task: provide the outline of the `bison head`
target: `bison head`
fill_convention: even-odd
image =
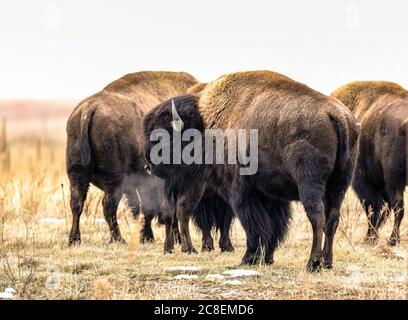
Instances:
[[[176,185],[190,186],[194,180],[198,178],[202,169],[200,164],[186,160],[185,154],[188,151],[196,154],[188,154],[194,157],[201,157],[202,153],[202,143],[204,128],[204,124],[197,107],[198,100],[197,96],[188,95],[176,97],[162,103],[150,111],[144,118],[144,134],[145,144],[144,151],[146,162],[146,170],[150,173],[166,180],[166,185],[171,188],[175,188]],[[186,151],[186,145],[190,145],[190,149]]]

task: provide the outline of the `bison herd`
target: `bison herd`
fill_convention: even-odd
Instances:
[[[272,263],[274,252],[285,237],[291,217],[290,201],[301,201],[312,227],[313,238],[307,271],[315,271],[333,266],[333,243],[340,216],[340,208],[347,190],[351,183],[367,214],[368,222],[367,241],[378,242],[378,231],[391,211],[395,212],[394,225],[388,244],[395,245],[400,241],[400,224],[404,214],[403,193],[406,183],[406,169],[408,114],[408,92],[397,84],[381,81],[359,81],[346,84],[327,96],[283,75],[270,71],[251,71],[227,74],[209,83],[200,83],[191,75],[181,72],[139,72],[127,75],[111,83],[101,91],[83,101],[74,109],[67,123],[67,142],[66,163],[71,189],[71,206],[73,221],[68,243],[73,244],[81,242],[79,223],[90,183],[104,191],[103,210],[110,232],[111,242],[124,242],[119,229],[116,212],[121,199],[124,195],[135,218],[142,210],[144,218],[140,242],[154,241],[151,225],[153,217],[166,227],[164,252],[173,252],[175,242],[180,242],[182,252],[197,253],[191,241],[189,223],[191,218],[202,233],[202,251],[214,250],[212,229],[219,230],[221,251],[234,251],[228,232],[235,216],[238,218],[246,234],[246,250],[242,263],[247,264]],[[243,163],[213,161],[218,154],[211,152],[208,160],[208,149],[204,138],[210,130],[234,132],[256,130],[257,163],[254,174],[242,174]],[[196,135],[193,151],[194,156],[205,154],[205,161],[188,163],[171,158],[170,162],[157,163],[152,157],[152,152],[162,142],[163,136],[152,138],[160,129],[169,133],[169,139],[166,146],[172,155],[177,154],[176,138],[182,136],[181,149],[188,147],[183,134],[192,133]],[[252,151],[252,140],[246,136],[243,140],[244,154],[233,154],[237,158],[244,157]],[[221,160],[232,151],[232,144],[224,144]]]

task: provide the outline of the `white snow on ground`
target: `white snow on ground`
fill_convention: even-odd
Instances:
[[[16,294],[16,290],[12,288],[7,288],[3,291],[5,292],[0,292],[0,300],[9,300],[13,299],[15,294]]]
[[[196,279],[199,277],[196,275],[190,275],[180,274],[182,275],[178,275],[174,277],[174,279],[181,280],[187,280]]]
[[[208,274],[206,277],[206,279],[213,280],[221,280],[227,277],[220,274]]]
[[[223,272],[223,274],[228,275],[226,276],[234,278],[237,277],[243,277],[254,276],[258,276],[262,274],[254,270],[239,269],[235,269],[233,270],[228,270]]]
[[[253,270],[239,269],[232,270],[228,270],[223,272],[223,274],[206,274],[205,279],[214,281],[227,279],[231,278],[258,276],[262,274],[257,271]],[[179,266],[175,267],[170,267],[163,269],[167,272],[175,275],[172,279],[181,280],[187,280],[198,279],[199,275],[193,275],[190,273],[196,273],[202,270],[202,267],[184,266]],[[242,281],[235,279],[231,280],[226,280],[221,283],[224,285],[240,285]]]
[[[236,285],[240,285],[241,283],[241,281],[237,280],[227,280],[225,281],[221,284]]]

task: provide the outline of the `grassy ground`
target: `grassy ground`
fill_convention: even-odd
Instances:
[[[258,277],[240,278],[240,284],[225,284],[223,280],[208,280],[204,277],[210,273],[221,273],[226,270],[238,267],[245,248],[245,236],[237,221],[232,231],[232,240],[236,250],[230,254],[221,254],[218,248],[215,252],[194,255],[182,254],[178,246],[174,255],[163,255],[164,228],[154,227],[156,243],[147,245],[138,245],[138,223],[134,222],[124,200],[120,205],[119,215],[121,231],[129,245],[107,245],[108,231],[101,210],[101,193],[92,187],[81,223],[83,244],[78,247],[68,247],[67,242],[71,218],[69,206],[69,187],[64,171],[64,145],[48,146],[41,143],[7,148],[7,168],[0,172],[0,292],[7,287],[16,288],[18,299],[344,299],[407,299],[407,218],[403,223],[402,230],[403,240],[400,246],[390,249],[385,245],[392,223],[392,218],[382,231],[381,243],[377,246],[369,246],[362,243],[366,227],[365,217],[353,193],[349,192],[342,209],[342,218],[334,246],[335,261],[334,270],[324,270],[318,274],[310,274],[304,271],[311,244],[311,229],[301,206],[295,204],[292,225],[286,241],[276,253],[274,265],[253,267],[262,274]],[[165,267],[182,266],[202,266],[197,279],[187,280],[175,280],[173,275],[166,272]],[[193,231],[193,240],[196,248],[200,249],[200,235]]]

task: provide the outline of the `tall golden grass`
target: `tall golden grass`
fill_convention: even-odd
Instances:
[[[403,221],[402,232],[403,238],[401,246],[390,248],[385,245],[392,221],[388,222],[383,230],[380,244],[376,246],[365,245],[362,241],[366,230],[366,219],[359,203],[352,191],[348,192],[342,210],[342,216],[335,243],[335,264],[333,270],[324,270],[319,274],[307,274],[305,267],[311,243],[311,229],[301,205],[293,204],[294,216],[290,231],[285,242],[277,251],[274,265],[253,267],[261,273],[260,277],[242,279],[239,285],[224,284],[222,280],[209,280],[204,277],[209,273],[220,273],[229,268],[238,267],[245,248],[245,236],[238,222],[234,226],[231,234],[236,250],[233,254],[221,254],[218,248],[213,252],[194,255],[182,254],[177,246],[175,254],[163,254],[164,229],[154,226],[156,240],[155,244],[137,245],[139,222],[133,220],[125,202],[121,203],[118,212],[122,232],[129,245],[107,245],[108,231],[101,209],[102,192],[91,186],[81,221],[82,243],[79,247],[68,247],[68,234],[71,222],[69,203],[69,186],[65,171],[65,141],[56,142],[51,138],[56,134],[63,137],[63,126],[60,132],[42,132],[43,125],[38,124],[38,134],[20,139],[13,139],[14,132],[9,130],[12,125],[3,119],[0,130],[0,291],[7,287],[13,287],[17,292],[16,299],[245,299],[407,299],[407,222]],[[178,265],[202,266],[203,270],[195,280],[175,280],[171,274],[166,273],[165,268]],[[200,234],[193,232],[193,240],[196,247],[200,248]]]

